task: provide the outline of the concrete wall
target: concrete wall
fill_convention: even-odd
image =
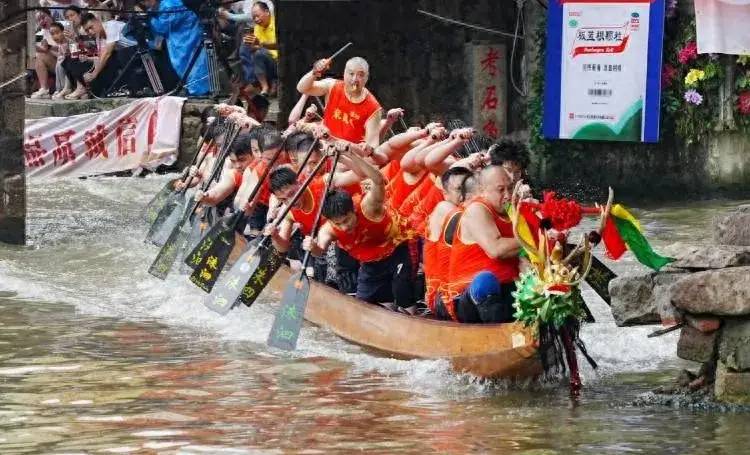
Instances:
[[[476,0],[472,1],[442,0],[397,1],[371,0],[365,1],[347,1],[281,2],[278,6],[277,32],[281,50],[280,68],[282,93],[280,104],[281,113],[285,117],[298,98],[295,87],[299,78],[310,69],[313,61],[327,56],[349,41],[355,43],[332,65],[335,77],[341,77],[346,60],[353,56],[362,56],[370,62],[370,79],[368,86],[385,108],[404,107],[409,121],[423,121],[435,118],[459,118],[469,121],[471,91],[466,48],[468,43],[481,41],[505,44],[510,53],[512,39],[442,22],[416,12],[421,9],[443,16],[503,31],[513,31],[516,17],[515,3],[511,0]],[[522,126],[521,112],[512,105],[508,117],[510,131]]]
[[[25,223],[26,209],[24,163],[22,141],[24,113],[24,88],[25,80],[21,79],[0,89],[0,241],[8,243],[25,244]],[[25,26],[20,26],[0,35],[0,84],[4,84],[19,75],[24,70],[26,33]],[[13,16],[16,11],[25,8],[25,1],[5,1],[0,4],[0,20]],[[10,25],[22,20],[25,16],[21,15],[11,19]]]

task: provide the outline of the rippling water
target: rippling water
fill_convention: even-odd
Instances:
[[[566,388],[528,384],[489,384],[451,373],[445,361],[403,361],[376,357],[322,330],[307,325],[302,331],[299,350],[289,355],[265,347],[276,295],[269,295],[265,303],[220,317],[200,305],[202,295],[182,277],[174,276],[162,283],[145,272],[157,250],[141,242],[145,231],[139,211],[166,179],[159,177],[142,180],[108,178],[51,182],[29,188],[29,248],[0,247],[0,453],[348,453],[352,452],[495,453],[745,453],[750,445],[746,414],[716,414],[655,406],[634,406],[633,401],[656,385],[668,383],[683,364],[674,359],[676,334],[647,340],[648,328],[616,329],[605,304],[590,291],[584,293],[598,322],[585,327],[582,336],[601,367],[597,372],[584,368],[585,390],[580,400],[570,401]],[[715,201],[705,203],[655,208],[638,212],[657,246],[669,241],[706,239],[711,217],[737,202]],[[631,261],[613,265],[618,274],[637,270]]]

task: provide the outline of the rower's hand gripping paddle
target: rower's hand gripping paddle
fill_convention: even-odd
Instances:
[[[272,247],[267,245],[271,238],[264,236],[256,239],[234,264],[230,270],[220,276],[210,295],[203,300],[204,305],[213,311],[223,315],[227,314],[235,305],[241,302],[249,306],[255,301],[262,290],[282,264],[283,256]],[[327,162],[328,156],[318,162],[313,170],[275,220],[272,225],[273,230],[278,227],[299,200],[318,173]]]
[[[230,216],[217,223],[218,230],[208,231],[216,236],[212,238],[208,235],[201,240],[195,249],[199,251],[205,251],[190,277],[190,281],[205,292],[210,293],[225,266],[236,241],[235,231],[244,215],[244,210],[240,209]],[[246,202],[252,202],[256,200],[268,176],[279,157],[286,147],[287,138],[284,138],[283,142],[270,161],[253,189]],[[195,263],[195,255],[191,254],[192,259],[191,263]]]

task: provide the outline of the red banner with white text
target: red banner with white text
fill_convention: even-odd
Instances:
[[[143,168],[152,170],[163,164],[172,164],[176,159],[179,145],[182,107],[185,99],[177,97],[139,99],[109,111],[83,114],[66,117],[50,117],[25,121],[24,150],[27,178],[76,177],[101,174]]]

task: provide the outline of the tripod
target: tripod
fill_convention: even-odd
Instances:
[[[107,90],[107,94],[111,93],[118,85],[126,74],[128,74],[134,64],[139,56],[148,78],[151,87],[155,95],[160,95],[164,93],[163,85],[155,65],[153,58],[147,45],[139,43],[137,46],[137,51],[133,54],[120,73]]]
[[[209,91],[212,97],[218,97],[220,94],[220,84],[218,66],[218,59],[214,43],[212,38],[213,22],[210,16],[206,17],[205,11],[201,10],[200,18],[202,27],[202,37],[201,41],[195,49],[185,72],[180,79],[174,90],[175,93],[185,87],[187,80],[201,53],[205,48],[208,70],[208,75]]]
[[[147,29],[142,17],[132,16],[128,23],[132,31],[135,38],[137,49],[115,79],[106,92],[108,94],[112,92],[115,87],[118,87],[123,77],[129,73],[137,58],[140,58],[142,64],[146,72],[150,84],[154,94],[159,95],[164,93],[163,84],[158,72],[149,48],[147,40]]]

